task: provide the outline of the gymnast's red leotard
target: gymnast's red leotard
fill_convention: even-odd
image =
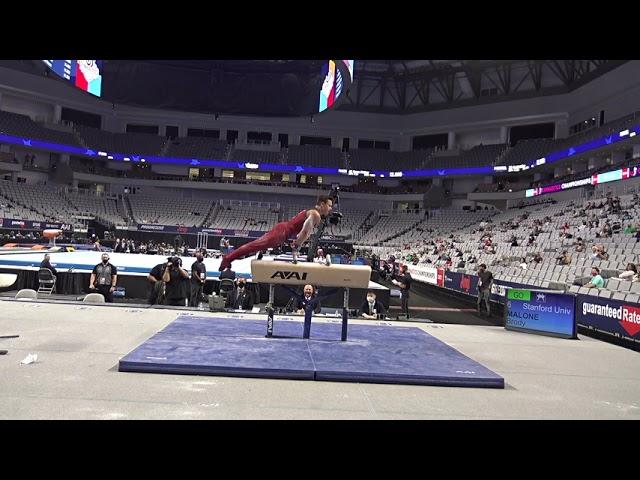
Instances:
[[[268,248],[274,248],[286,242],[288,238],[297,235],[300,231],[307,217],[308,210],[303,210],[286,222],[281,222],[277,224],[268,232],[255,240],[243,245],[232,252],[224,256],[219,269],[221,271],[231,264],[233,260],[246,257]]]

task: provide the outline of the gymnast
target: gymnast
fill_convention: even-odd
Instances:
[[[268,232],[255,240],[241,246],[230,253],[224,255],[218,270],[222,271],[229,267],[234,260],[247,257],[255,253],[271,248],[275,248],[286,242],[288,238],[296,235],[295,240],[291,244],[295,261],[298,250],[302,245],[312,234],[315,228],[322,220],[328,216],[332,209],[333,205],[333,198],[328,195],[319,195],[315,207],[311,209],[301,211],[288,221],[278,223]]]

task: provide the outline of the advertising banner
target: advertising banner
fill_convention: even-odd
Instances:
[[[65,231],[73,231],[73,227],[71,224],[55,223],[44,222],[25,220],[4,218],[2,221],[2,228],[21,230],[34,230],[55,229],[59,229]]]
[[[640,344],[640,305],[618,300],[609,299],[587,295],[577,295],[577,324],[583,327],[620,338],[633,342],[637,345]]]

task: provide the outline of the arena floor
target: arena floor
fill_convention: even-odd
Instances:
[[[506,389],[464,388],[342,383],[134,373],[117,372],[118,360],[174,320],[180,312],[168,309],[35,303],[0,299],[0,335],[20,335],[13,339],[0,339],[0,348],[9,352],[0,356],[0,419],[640,419],[640,357],[636,352],[583,336],[578,340],[567,340],[508,331],[499,326],[392,322],[396,325],[418,326],[504,377]],[[39,356],[35,363],[23,365],[19,362],[32,352]],[[221,317],[229,315],[199,312],[199,316]]]

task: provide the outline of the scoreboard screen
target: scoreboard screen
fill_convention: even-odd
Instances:
[[[43,60],[46,66],[58,76],[72,84],[76,87],[97,97],[101,97],[102,89],[102,82],[103,60]]]
[[[505,320],[505,328],[509,330],[517,330],[532,333],[536,333],[567,338],[576,338],[575,299],[573,295],[544,290],[537,290],[508,288],[506,297]]]

